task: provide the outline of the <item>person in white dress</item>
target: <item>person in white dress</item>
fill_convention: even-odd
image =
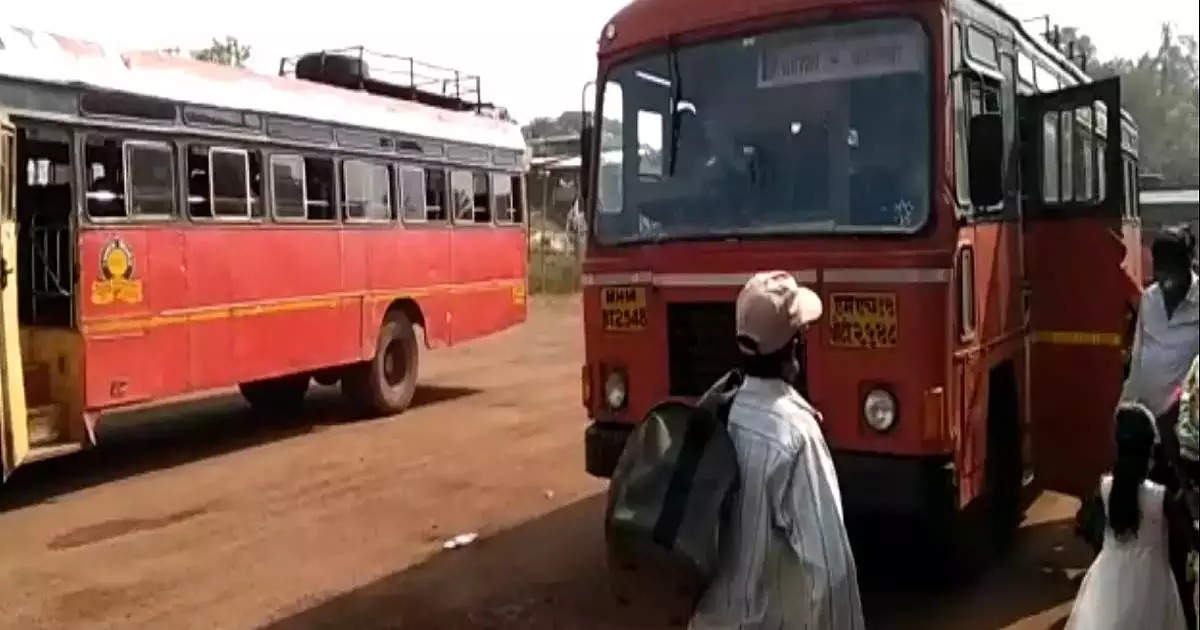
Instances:
[[[1116,421],[1117,459],[1112,472],[1101,479],[1099,492],[1103,501],[1106,523],[1102,549],[1085,576],[1065,630],[1125,630],[1129,629],[1188,630],[1177,586],[1168,562],[1168,539],[1171,523],[1175,521],[1173,502],[1164,487],[1147,479],[1157,435],[1154,414],[1142,405],[1126,404],[1118,411]]]

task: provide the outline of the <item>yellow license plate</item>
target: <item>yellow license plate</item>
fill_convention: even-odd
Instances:
[[[887,293],[835,293],[830,296],[831,311],[830,318],[830,338],[832,346],[850,348],[893,348],[898,342],[898,325],[897,302],[895,294]]]
[[[646,291],[645,287],[606,287],[601,289],[601,316],[604,330],[611,331],[635,331],[645,329],[647,324]]]

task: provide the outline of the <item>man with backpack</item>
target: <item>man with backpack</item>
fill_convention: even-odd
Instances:
[[[721,532],[716,572],[700,600],[691,624],[695,630],[789,628],[857,630],[864,626],[854,560],[843,521],[840,491],[832,459],[820,428],[820,414],[790,385],[799,370],[797,351],[805,328],[820,317],[823,307],[817,294],[799,286],[792,275],[778,271],[755,274],[740,292],[736,305],[737,342],[743,355],[745,378],[729,409],[727,429],[736,453],[739,483],[731,498],[728,521]]]

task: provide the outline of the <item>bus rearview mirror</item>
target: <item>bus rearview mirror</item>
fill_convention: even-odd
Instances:
[[[970,120],[968,139],[968,162],[970,195],[972,204],[977,207],[988,207],[995,206],[1003,200],[1003,127],[1001,115],[994,113],[975,115]]]

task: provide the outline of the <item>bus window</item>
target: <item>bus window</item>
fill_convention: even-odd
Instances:
[[[270,159],[272,188],[275,217],[282,220],[301,220],[306,219],[304,187],[304,159],[297,155],[272,155]]]
[[[304,199],[306,218],[311,221],[332,221],[336,219],[336,211],[334,199],[334,169],[333,160],[328,158],[304,157],[305,199]]]
[[[511,183],[513,210],[512,221],[515,223],[523,223],[524,217],[524,206],[525,202],[523,182],[522,176],[517,175],[510,176]]]
[[[171,216],[174,211],[174,185],[175,181],[174,168],[174,153],[170,145],[160,142],[131,141],[126,143],[126,157],[129,168],[129,216]]]
[[[208,148],[203,146],[189,145],[186,154],[187,182],[188,191],[187,200],[190,216],[198,218],[209,218],[213,215],[210,200],[210,186]]]
[[[513,184],[513,179],[506,175],[494,173],[491,177],[493,207],[497,223],[510,224],[516,222],[517,213],[515,207]]]
[[[992,36],[973,26],[968,28],[967,47],[968,54],[974,59],[990,67],[994,68],[998,67],[997,45],[995,40]]]
[[[342,196],[347,219],[363,221],[388,221],[391,217],[391,207],[390,196],[391,182],[389,169],[386,165],[358,160],[345,160],[342,164]]]
[[[1049,203],[1059,202],[1058,132],[1058,112],[1047,112],[1043,119],[1043,180],[1042,193],[1043,201]]]
[[[1034,87],[1034,64],[1032,58],[1023,51],[1019,50],[1017,56],[1017,66],[1019,79],[1021,84],[1030,88]]]
[[[425,173],[426,219],[430,221],[444,221],[448,220],[447,178],[445,170],[440,168],[426,168]]]
[[[85,163],[86,207],[88,215],[95,218],[126,217],[124,174],[121,144],[120,140],[89,135],[86,140],[84,159]]]
[[[1083,202],[1092,201],[1094,192],[1093,167],[1094,158],[1092,141],[1093,129],[1090,107],[1080,107],[1075,110],[1075,124],[1073,128],[1075,136],[1073,143],[1073,152],[1075,200]]]
[[[1073,132],[1073,111],[1062,111],[1060,120],[1058,137],[1060,144],[1059,158],[1060,162],[1060,176],[1059,181],[1061,200],[1066,203],[1074,199],[1074,188],[1073,183],[1074,179],[1073,160],[1074,153]]]
[[[659,177],[663,175],[662,153],[663,147],[663,116],[659,112],[644,110],[639,110],[637,116],[637,132],[639,152],[639,159],[638,176]]]
[[[1035,79],[1036,85],[1039,91],[1045,93],[1052,92],[1060,89],[1060,81],[1056,75],[1044,66],[1037,66],[1035,74]]]
[[[249,162],[247,152],[243,150],[219,148],[210,150],[209,154],[213,215],[222,218],[246,218],[250,216],[249,171]]]
[[[470,171],[455,170],[451,172],[450,179],[451,197],[453,209],[453,215],[456,223],[473,223],[474,203],[474,177]]]
[[[426,196],[425,184],[426,177],[423,169],[412,167],[400,167],[399,171],[400,195],[400,210],[402,219],[407,222],[423,222],[427,220]]]
[[[483,172],[476,171],[472,173],[473,183],[473,220],[477,223],[491,223],[491,218],[489,186],[489,177]]]

